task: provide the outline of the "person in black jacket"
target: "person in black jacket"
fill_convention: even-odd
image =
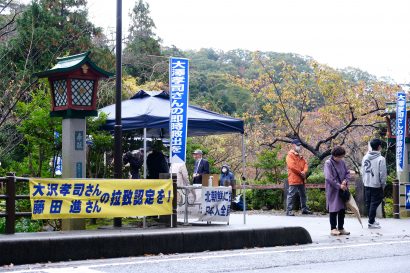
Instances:
[[[127,152],[123,157],[123,161],[124,165],[128,164],[129,162],[130,166],[130,171],[132,179],[140,179],[140,169],[143,165],[144,157],[144,151],[141,147],[141,149],[132,151],[133,152]]]
[[[195,160],[194,166],[193,183],[194,184],[202,184],[202,174],[209,174],[210,172],[209,162],[205,159],[202,158],[203,152],[200,150],[196,150],[193,152],[193,156]]]
[[[169,173],[169,167],[165,157],[161,150],[162,150],[163,146],[162,141],[158,140],[153,143],[152,147],[152,151],[147,157],[147,164],[148,174],[147,178],[150,179],[159,179],[159,174],[162,173]]]

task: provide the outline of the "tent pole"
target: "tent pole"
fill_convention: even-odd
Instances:
[[[147,129],[145,128],[143,129],[144,135],[144,139],[143,143],[144,147],[144,161],[143,165],[144,167],[143,172],[143,176],[145,180],[147,176],[147,147],[146,137]]]
[[[245,137],[243,132],[242,137],[242,180],[243,198],[243,221],[245,225],[246,223],[246,184],[245,185],[246,179],[245,174],[246,166],[246,162],[245,151],[246,153],[245,146]]]
[[[143,129],[144,137],[144,165],[144,170],[143,175],[145,180],[147,177],[147,164],[146,166],[147,160],[147,148],[146,137],[147,129],[145,128]],[[146,218],[144,215],[143,220],[143,229],[147,228],[146,227]]]

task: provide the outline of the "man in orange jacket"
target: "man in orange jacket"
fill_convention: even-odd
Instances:
[[[311,211],[307,208],[306,203],[306,195],[305,184],[306,176],[308,169],[308,165],[306,161],[300,153],[301,149],[301,141],[295,138],[292,142],[292,149],[288,153],[286,160],[288,171],[288,184],[287,205],[286,216],[294,216],[294,213],[292,212],[293,206],[293,201],[297,191],[299,193],[301,206],[302,210],[302,214],[311,214]]]

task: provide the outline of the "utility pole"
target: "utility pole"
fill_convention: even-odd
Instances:
[[[122,0],[117,0],[117,4],[116,23],[116,95],[115,93],[116,103],[115,108],[116,114],[114,136],[115,143],[114,152],[114,176],[117,180],[122,178],[122,133],[121,110],[121,102],[122,98],[121,94],[122,84],[121,79],[122,81]],[[122,227],[122,218],[114,218],[114,227]]]

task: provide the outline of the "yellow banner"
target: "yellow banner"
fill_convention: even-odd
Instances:
[[[173,198],[172,183],[172,179],[163,180],[111,179],[48,179],[41,178],[37,179],[30,179],[30,196],[32,212],[32,219],[52,219],[75,218],[106,218],[140,216],[167,215],[172,214],[172,202]]]

